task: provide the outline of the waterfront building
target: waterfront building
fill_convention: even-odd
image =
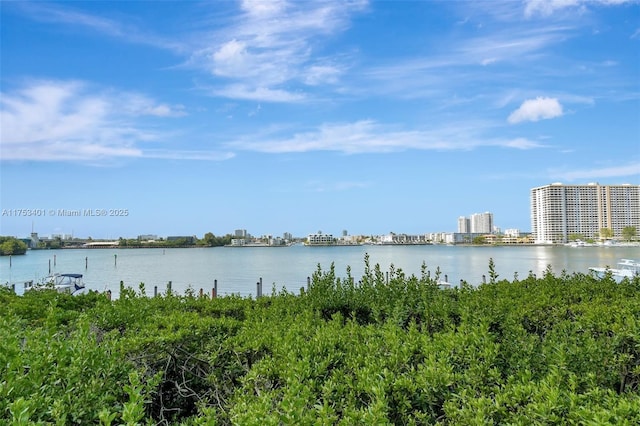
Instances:
[[[520,237],[520,230],[515,228],[511,228],[509,229],[505,229],[504,234],[507,237],[512,237],[516,238]]]
[[[461,215],[458,219],[458,233],[467,233],[471,232],[471,230],[470,219],[466,217],[462,216]]]
[[[431,242],[427,234],[418,235],[400,234],[396,234],[392,232],[386,235],[380,236],[378,240],[380,244],[394,244],[398,245],[425,244],[430,244]]]
[[[470,220],[470,233],[480,233],[489,234],[493,232],[493,214],[489,212],[483,213],[476,213],[471,215]]]
[[[335,240],[332,234],[324,234],[321,232],[314,234],[309,234],[307,238],[307,244],[312,245],[330,245],[335,244]]]
[[[640,185],[600,185],[596,183],[591,183],[584,185],[565,185],[559,182],[531,189],[530,200],[532,233],[537,243],[564,243],[568,241],[570,235],[579,235],[588,239],[600,238],[602,229],[606,228],[612,232],[613,238],[621,238],[623,228],[628,227],[636,227],[636,236],[640,229]]]
[[[244,246],[247,244],[247,240],[243,238],[232,238],[231,241],[231,246],[237,247]]]

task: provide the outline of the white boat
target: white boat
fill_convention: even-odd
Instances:
[[[86,292],[86,288],[84,283],[82,274],[76,274],[72,273],[62,274],[56,273],[58,274],[51,275],[45,278],[42,282],[35,285],[32,285],[26,288],[27,290],[34,289],[54,289],[61,293],[68,293],[74,295],[82,294]]]
[[[634,260],[628,259],[621,259],[617,264],[617,268],[603,267],[590,267],[589,269],[594,272],[597,276],[602,277],[609,273],[617,282],[621,281],[625,278],[631,279],[634,277],[640,276],[640,262]]]

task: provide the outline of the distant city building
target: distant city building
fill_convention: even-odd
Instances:
[[[34,232],[32,232],[31,235],[29,245],[30,248],[37,248],[40,241],[38,235],[38,233]]]
[[[141,235],[140,235],[136,238],[140,241],[154,241],[158,240],[158,236],[154,234],[143,234]]]
[[[390,233],[390,234],[379,236],[379,244],[391,244],[404,245],[417,244],[427,244],[431,243],[431,240],[427,234],[418,235],[400,234]]]
[[[480,213],[472,214],[470,218],[470,233],[482,233],[489,234],[493,232],[493,214],[488,212]]]
[[[433,232],[425,234],[425,238],[430,241],[436,244],[453,244],[454,241],[453,238],[454,233],[450,232]]]
[[[321,232],[314,234],[309,234],[307,238],[307,243],[310,245],[325,245],[334,244],[335,240],[332,234],[324,234]]]
[[[505,236],[510,237],[516,237],[514,238],[520,237],[520,230],[518,229],[505,229],[504,234]]]
[[[70,240],[74,239],[72,238],[74,237],[70,234],[52,234],[51,237],[51,239]]]
[[[458,233],[466,233],[471,232],[471,230],[470,219],[466,217],[462,216],[461,215],[458,219]]]
[[[247,233],[246,229],[238,229],[234,231],[234,236],[237,238],[247,238]]]
[[[292,241],[293,239],[293,237],[291,233],[287,232],[286,231],[283,235],[283,239],[286,241]]]
[[[614,238],[620,238],[625,227],[636,227],[636,232],[640,232],[640,186],[627,184],[619,185],[600,185],[596,183],[591,183],[584,185],[564,185],[560,183],[551,184],[531,189],[530,200],[532,233],[537,243],[558,243],[567,242],[571,234],[580,235],[586,238],[597,238],[604,227],[611,230]]]

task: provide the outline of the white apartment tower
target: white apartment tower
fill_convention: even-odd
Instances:
[[[469,218],[462,216],[461,215],[458,219],[458,233],[469,233],[471,232],[470,227],[470,222]]]
[[[489,234],[493,232],[493,214],[489,212],[483,213],[477,213],[471,215],[470,220],[471,233],[480,233]]]
[[[583,185],[564,185],[559,182],[531,189],[531,196],[530,200],[532,233],[537,243],[558,243],[567,242],[570,234],[579,234],[587,238],[598,238],[601,229],[607,228],[613,231],[614,238],[621,237],[623,228],[631,226],[635,227],[637,232],[640,231],[640,186],[627,184],[619,185],[601,185],[594,183]]]

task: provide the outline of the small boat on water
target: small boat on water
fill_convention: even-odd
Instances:
[[[628,259],[621,259],[617,264],[617,268],[603,267],[590,267],[589,269],[594,272],[597,276],[602,277],[609,273],[617,282],[621,281],[625,278],[631,279],[634,277],[640,276],[640,262],[634,260]]]
[[[26,290],[37,289],[54,289],[61,293],[68,293],[74,295],[82,294],[86,292],[86,288],[83,279],[83,275],[74,273],[61,274],[57,273],[58,274],[51,275],[47,277],[41,282],[37,284],[33,284],[27,287]]]

